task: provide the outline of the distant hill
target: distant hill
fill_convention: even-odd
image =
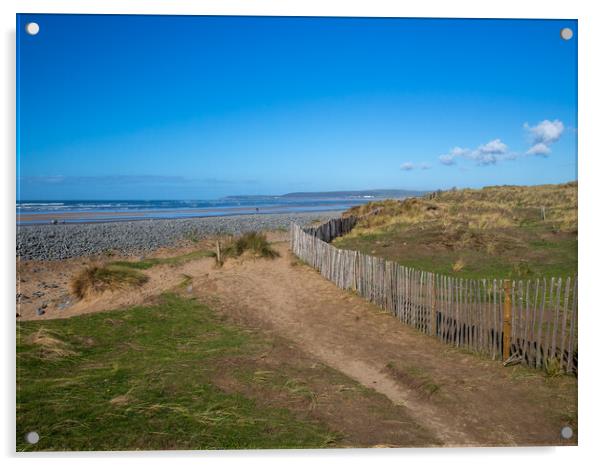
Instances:
[[[397,199],[411,197],[422,196],[429,191],[423,191],[396,189],[374,189],[372,190],[359,190],[337,191],[315,192],[295,192],[282,195],[260,195],[238,196],[227,196],[226,199],[275,199],[279,198],[290,199],[338,199],[345,198],[349,199],[372,198],[378,199],[389,198],[393,198]]]
[[[341,197],[364,198],[368,197],[381,198],[402,198],[418,196],[426,194],[426,191],[405,190],[399,189],[376,189],[372,190],[357,190],[341,191],[319,192],[296,192],[283,195],[284,198],[324,198]]]

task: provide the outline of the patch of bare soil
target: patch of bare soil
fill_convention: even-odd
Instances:
[[[576,433],[577,382],[570,376],[547,378],[543,373],[520,367],[504,368],[499,361],[492,361],[443,344],[406,326],[354,294],[339,289],[310,268],[300,263],[289,253],[286,241],[274,245],[282,256],[273,260],[245,258],[227,261],[223,267],[217,269],[213,259],[201,259],[178,266],[158,266],[146,271],[150,278],[148,283],[134,292],[105,293],[93,301],[77,303],[66,309],[37,316],[22,306],[22,318],[41,318],[62,317],[141,303],[166,290],[177,286],[184,274],[193,278],[189,292],[238,323],[270,333],[290,346],[282,345],[263,361],[264,367],[257,376],[270,383],[243,383],[233,375],[242,361],[232,360],[232,367],[215,379],[225,389],[246,392],[268,404],[283,405],[291,403],[290,398],[277,395],[291,390],[271,380],[283,364],[292,364],[300,374],[295,380],[318,397],[302,395],[295,409],[336,426],[348,436],[350,445],[420,445],[440,443],[449,446],[545,445],[576,444],[576,437],[564,441],[560,436],[561,428],[569,424]],[[350,401],[332,386],[332,376],[320,376],[320,371],[339,372],[387,398],[386,407],[379,401],[368,401],[363,397]],[[37,278],[72,273],[73,264],[50,264],[47,275],[38,271]],[[310,363],[323,368],[314,373]],[[282,241],[283,235],[270,238]],[[27,282],[29,274],[21,273]],[[369,403],[377,403],[373,411]]]

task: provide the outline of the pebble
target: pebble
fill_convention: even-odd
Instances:
[[[59,260],[83,256],[92,256],[114,251],[127,255],[145,255],[158,248],[175,246],[181,240],[192,237],[201,238],[219,234],[239,234],[250,231],[274,230],[283,228],[288,229],[291,222],[305,226],[318,219],[323,221],[340,215],[340,211],[276,214],[239,215],[235,216],[195,218],[127,221],[111,222],[29,225],[19,225],[17,229],[16,256],[23,260]]]
[[[70,298],[68,298],[63,301],[64,302],[59,303],[57,307],[58,307],[59,310],[63,310],[66,309],[72,305],[72,302]]]
[[[45,314],[45,310],[42,308],[38,308],[36,312],[38,316],[44,315]]]

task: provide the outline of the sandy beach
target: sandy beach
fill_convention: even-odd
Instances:
[[[280,205],[274,206],[267,206],[259,208],[253,207],[202,208],[176,209],[155,209],[139,210],[117,211],[82,211],[62,212],[40,213],[17,213],[17,222],[28,223],[33,222],[37,223],[66,221],[71,222],[95,222],[111,220],[119,221],[136,218],[145,219],[154,219],[166,217],[174,218],[183,217],[192,217],[196,218],[211,217],[215,217],[250,214],[257,215],[276,213],[282,213],[284,209],[289,210],[286,206]],[[311,210],[317,213],[323,212],[325,208],[317,206],[305,206],[305,210]]]

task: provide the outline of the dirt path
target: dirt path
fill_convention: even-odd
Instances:
[[[295,343],[300,348],[320,361],[387,397],[395,404],[402,405],[417,423],[436,435],[446,446],[495,445],[553,445],[576,442],[575,438],[567,442],[560,438],[560,428],[569,424],[576,432],[576,380],[569,377],[547,378],[541,373],[520,367],[503,368],[498,361],[489,361],[443,344],[404,325],[356,295],[339,289],[308,267],[297,262],[288,250],[286,241],[275,244],[282,257],[274,260],[256,259],[230,260],[221,268],[215,268],[212,259],[199,260],[177,267],[157,267],[147,271],[151,279],[140,292],[106,294],[92,302],[83,302],[61,312],[61,317],[137,303],[176,285],[184,273],[192,278],[192,293],[240,322],[270,331]],[[38,318],[28,310],[24,318]],[[49,313],[41,318],[57,316]]]

